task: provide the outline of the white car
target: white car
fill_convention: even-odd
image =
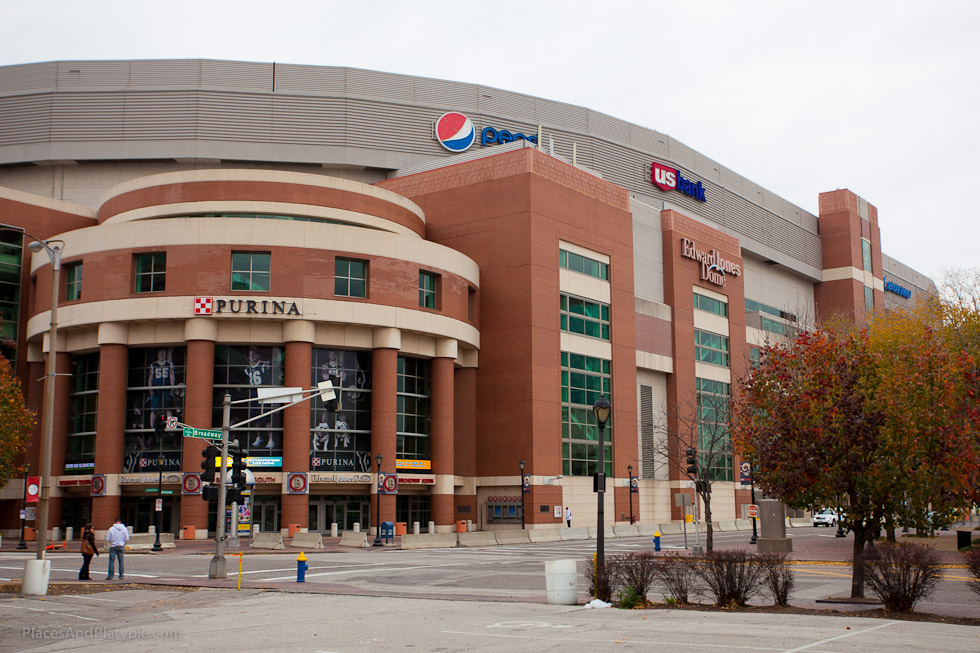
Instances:
[[[823,509],[812,516],[812,524],[814,527],[819,526],[836,527],[838,523],[839,519],[837,511],[833,509]]]

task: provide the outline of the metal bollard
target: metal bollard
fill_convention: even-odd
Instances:
[[[307,559],[304,552],[300,552],[300,553],[297,559],[297,582],[305,582],[305,574],[308,568]]]
[[[661,533],[659,530],[655,532],[654,539],[654,543],[655,551],[661,551]]]

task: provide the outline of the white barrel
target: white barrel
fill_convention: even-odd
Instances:
[[[25,565],[25,570],[22,585],[22,593],[26,595],[34,595],[43,596],[47,594],[50,575],[51,561],[50,559],[39,560],[35,559],[27,559]]]
[[[413,522],[413,534],[415,535],[419,535],[420,533],[420,524],[418,521],[414,521],[416,522]]]
[[[578,596],[576,560],[571,559],[545,561],[547,603],[558,605],[573,605],[577,603]]]
[[[435,521],[429,521],[428,524],[428,534],[432,534],[436,533],[435,525]]]
[[[338,525],[336,522],[332,522],[330,528],[330,536],[336,538],[334,537],[338,537]]]

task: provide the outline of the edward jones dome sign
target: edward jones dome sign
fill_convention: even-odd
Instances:
[[[722,286],[726,284],[727,275],[740,276],[741,272],[741,265],[724,259],[718,251],[713,249],[709,252],[700,251],[694,242],[682,237],[681,242],[681,256],[701,263],[701,279],[715,285]]]

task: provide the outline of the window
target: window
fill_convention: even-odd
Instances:
[[[81,295],[82,273],[82,263],[75,263],[66,266],[66,301],[72,301],[80,299]]]
[[[756,301],[746,298],[745,303],[746,309],[746,313],[761,312],[770,314],[792,322],[797,322],[797,317],[796,315]]]
[[[99,353],[72,356],[71,388],[69,398],[69,422],[65,462],[65,474],[90,474],[94,472],[95,443],[97,423],[99,372]]]
[[[0,337],[0,353],[9,360],[16,371],[17,345],[19,326],[19,315],[24,236],[20,232],[10,231],[0,231]]]
[[[730,384],[701,378],[697,378],[698,442],[699,467],[707,472],[708,479],[715,481],[733,481],[733,474],[732,448],[729,427],[730,399]]]
[[[585,274],[599,279],[608,281],[609,277],[608,264],[571,252],[564,250],[560,250],[559,255],[560,263],[560,267]]]
[[[270,288],[270,278],[271,254],[267,252],[233,252],[232,257],[232,265],[231,272],[232,276],[231,289],[236,290],[268,292]]]
[[[430,405],[431,369],[429,361],[416,358],[398,357],[397,384],[396,451],[398,458],[413,460],[430,460],[430,424],[431,420]]]
[[[476,318],[476,291],[473,287],[468,288],[467,305],[467,319],[474,322]]]
[[[865,308],[868,312],[874,308],[874,304],[873,289],[868,286],[864,286],[865,304]]]
[[[798,330],[796,327],[774,320],[763,317],[761,319],[760,326],[762,330],[770,333],[792,337],[796,337]]]
[[[437,308],[437,287],[438,275],[429,272],[419,271],[419,306],[433,309]]]
[[[364,261],[342,258],[337,258],[335,262],[335,294],[339,296],[366,298],[368,264]]]
[[[728,337],[701,330],[695,329],[695,357],[696,361],[727,367],[730,365],[729,356],[729,339]]]
[[[728,306],[727,302],[722,301],[702,295],[695,291],[693,297],[695,309],[704,311],[724,317],[728,317]]]
[[[863,270],[868,271],[872,271],[872,263],[871,242],[865,239],[861,239],[862,249],[862,258]]]
[[[186,348],[163,345],[148,348],[130,348],[128,356],[128,371],[126,397],[126,417],[123,454],[123,471],[128,473],[139,472],[176,471],[181,470],[182,448],[182,434],[180,430],[166,430],[161,438],[154,427],[166,417],[175,417],[183,423]],[[161,456],[165,459],[161,469],[159,461]]]
[[[372,353],[368,351],[350,351],[331,349],[314,348],[312,353],[311,388],[318,383],[329,380],[335,389],[335,399],[325,403],[318,397],[312,400],[310,410],[310,470],[315,471],[346,471],[371,472],[371,373]]]
[[[166,252],[157,252],[153,253],[136,255],[136,267],[135,292],[139,293],[160,292],[165,291]]]
[[[603,395],[611,401],[611,361],[565,352],[561,352],[562,420],[562,446],[563,474],[577,476],[588,476],[598,471],[598,431],[592,407],[596,400]],[[612,475],[612,418],[605,428],[604,472]]]
[[[222,418],[222,406],[224,394],[229,393],[232,401],[257,398],[257,387],[284,386],[285,347],[279,346],[243,345],[216,345],[214,356],[212,425],[220,425]],[[248,450],[250,456],[263,459],[261,465],[250,464],[251,467],[282,468],[283,413],[279,411],[232,430],[231,439],[238,439]],[[268,411],[270,406],[251,401],[232,405],[230,419],[232,425],[254,418]]]
[[[609,340],[609,305],[587,300],[564,294],[560,294],[560,329],[565,331],[605,340]]]
[[[755,347],[749,347],[749,357],[752,367],[756,367],[761,364],[761,350]]]

